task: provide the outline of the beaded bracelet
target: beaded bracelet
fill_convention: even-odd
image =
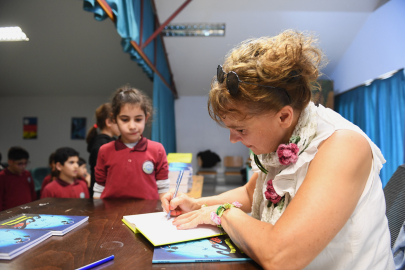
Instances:
[[[220,228],[222,228],[221,223],[221,217],[225,211],[231,208],[236,207],[234,208],[239,208],[243,205],[236,201],[231,204],[229,203],[225,203],[225,204],[218,207],[216,211],[217,212],[211,212],[210,217],[213,222]]]

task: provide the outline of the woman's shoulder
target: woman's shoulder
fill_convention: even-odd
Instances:
[[[369,146],[367,149],[371,148],[373,156],[374,161],[376,162],[376,166],[381,170],[382,166],[386,161],[380,150],[368,136],[365,132],[356,125],[346,119],[338,113],[328,108],[326,108],[321,105],[317,109],[318,121],[317,140],[319,144],[328,139],[333,135],[333,140],[341,140],[345,141],[345,137],[354,136],[359,139],[362,137],[367,141]]]
[[[349,129],[339,129],[341,130],[336,130],[333,134],[320,144],[318,148],[318,152],[315,158],[317,158],[318,154],[326,151],[330,153],[329,155],[333,156],[336,158],[330,161],[332,164],[336,159],[341,158],[351,162],[349,163],[361,163],[369,156],[371,157],[372,150],[368,140],[361,134],[353,130]]]

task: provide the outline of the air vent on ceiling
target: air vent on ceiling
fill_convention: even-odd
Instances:
[[[210,24],[206,23],[206,24],[197,23],[193,24],[192,22],[187,24],[172,24],[168,25],[164,28],[162,32],[164,36],[206,36],[204,37],[211,36],[225,36],[225,23]]]

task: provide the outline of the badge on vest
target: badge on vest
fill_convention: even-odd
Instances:
[[[154,169],[154,164],[150,161],[145,161],[143,164],[142,168],[145,173],[148,174],[152,174]]]
[[[28,179],[28,183],[31,183],[31,177],[28,177],[27,181]]]
[[[85,193],[83,192],[80,193],[80,198],[85,198]]]

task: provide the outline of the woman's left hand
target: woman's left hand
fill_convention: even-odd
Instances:
[[[181,215],[174,219],[173,224],[180,230],[194,228],[198,226],[200,224],[208,224],[212,225],[217,226],[211,219],[211,212],[216,212],[216,211],[219,206],[220,205],[215,205],[217,206],[210,206],[202,207],[201,209],[187,213]]]

